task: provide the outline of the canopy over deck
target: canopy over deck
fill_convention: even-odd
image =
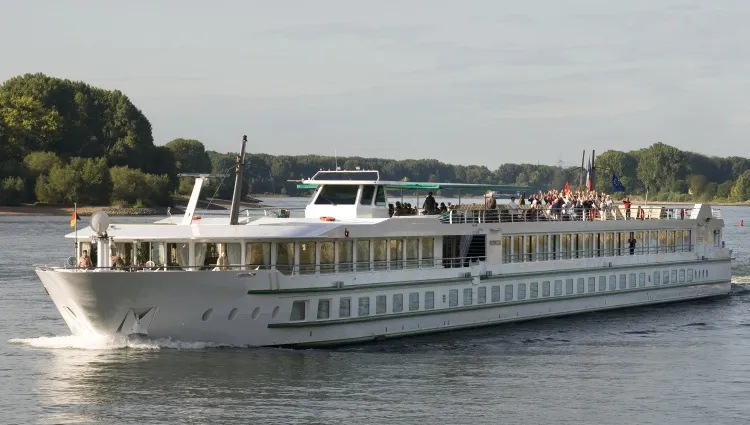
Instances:
[[[449,183],[425,182],[409,182],[395,181],[373,180],[298,180],[297,189],[314,189],[321,185],[381,185],[386,187],[386,189],[421,190],[458,189],[462,190],[489,191],[508,193],[527,191],[532,191],[533,187],[523,186],[492,184]]]

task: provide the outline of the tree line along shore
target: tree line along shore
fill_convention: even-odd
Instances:
[[[231,199],[236,154],[208,151],[200,140],[177,138],[163,145],[154,145],[150,122],[125,94],[117,90],[105,90],[80,82],[56,78],[37,73],[14,77],[0,84],[0,205],[61,211],[77,203],[82,206],[104,206],[135,211],[150,209],[165,211],[165,206],[174,206],[192,191],[192,179],[176,177],[178,173],[207,173],[230,174],[225,180],[214,179],[202,191],[203,198]],[[663,143],[656,143],[647,148],[627,152],[610,150],[596,157],[596,189],[609,194],[612,190],[612,174],[617,175],[630,198],[641,199],[648,193],[649,202],[689,202],[744,203],[750,199],[750,159],[741,157],[711,157],[681,150]],[[338,157],[338,164],[344,169],[379,169],[382,179],[393,180],[523,185],[541,190],[578,185],[581,167],[506,163],[493,170],[485,166],[448,164],[432,159],[402,160],[354,157]],[[247,157],[241,194],[308,195],[287,180],[311,177],[317,170],[334,168],[334,157],[317,155],[286,156],[250,153]],[[444,191],[441,196],[456,195]]]

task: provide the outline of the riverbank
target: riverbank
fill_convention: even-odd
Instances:
[[[50,216],[72,216],[74,209],[73,207],[42,205],[23,205],[19,206],[0,206],[0,216],[20,216],[27,215]],[[77,209],[79,216],[89,216],[97,211],[103,211],[112,216],[153,216],[162,215],[166,216],[166,208],[154,209],[156,208],[129,208],[114,206],[82,206]]]

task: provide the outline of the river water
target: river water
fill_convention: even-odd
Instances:
[[[749,228],[737,226],[742,218],[750,224],[750,208],[724,207],[726,244],[735,250],[733,289],[729,297],[552,319],[330,350],[211,348],[194,341],[163,341],[135,344],[69,336],[68,330],[34,274],[31,264],[61,264],[73,249],[72,242],[61,237],[70,230],[67,217],[0,217],[0,424],[30,423],[153,424],[159,423],[402,424],[731,424],[750,423],[750,290]],[[145,219],[114,219],[119,222]]]

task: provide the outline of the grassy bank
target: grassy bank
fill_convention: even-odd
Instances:
[[[74,207],[42,205],[22,205],[20,206],[0,206],[0,216],[15,216],[32,215],[55,216],[72,216]],[[104,211],[111,216],[157,216],[162,215],[166,216],[166,208],[135,208],[115,206],[81,206],[77,209],[79,216],[88,216],[97,211]]]

